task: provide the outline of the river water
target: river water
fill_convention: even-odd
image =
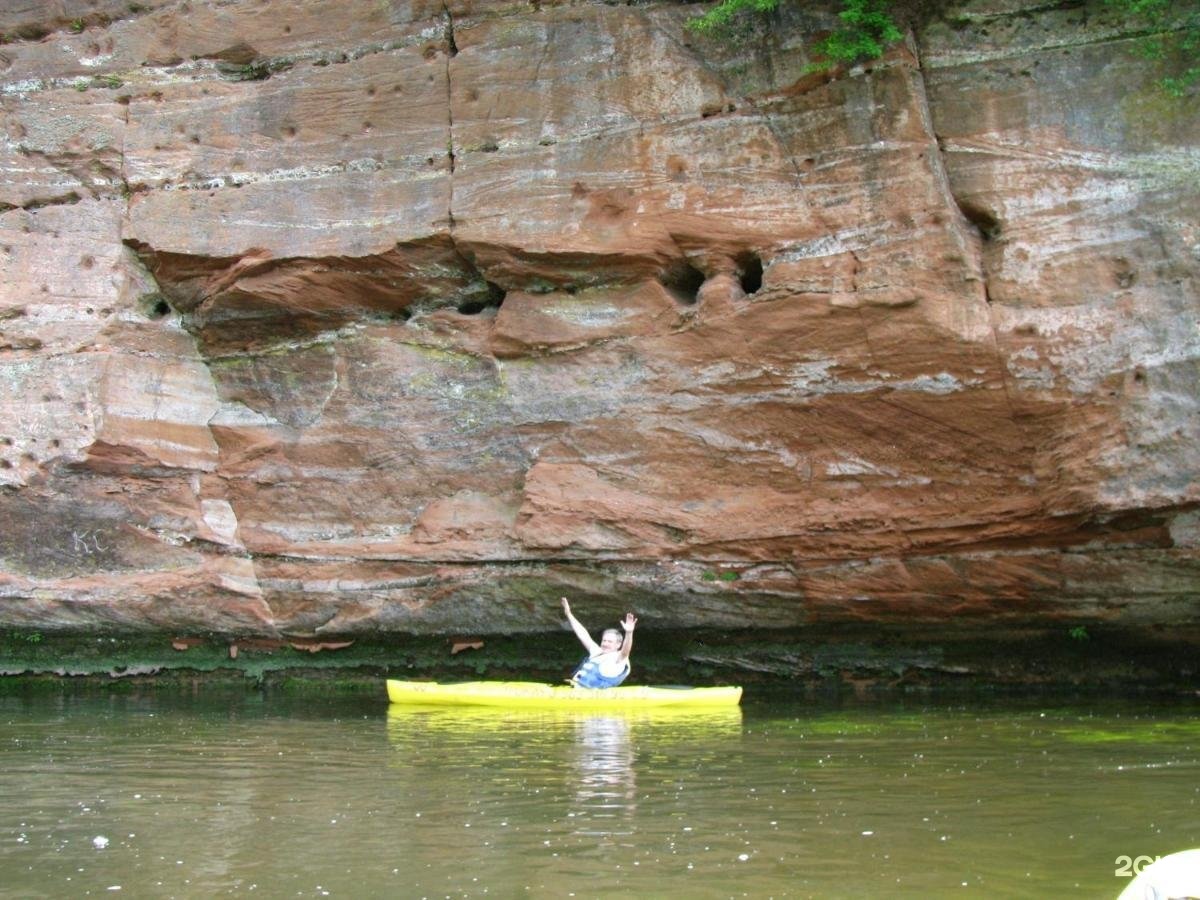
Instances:
[[[931,703],[912,700],[843,705],[748,700],[742,709],[688,714],[603,714],[389,709],[383,700],[307,701],[258,695],[197,696],[0,697],[0,897],[599,897],[1115,897],[1149,858],[1200,845],[1200,705],[1039,701]]]

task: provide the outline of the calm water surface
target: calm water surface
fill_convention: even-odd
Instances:
[[[835,707],[800,703],[748,704],[741,710],[685,715],[623,715],[389,710],[383,702],[312,703],[244,696],[218,701],[157,695],[146,697],[0,698],[0,897],[204,897],[250,894],[267,897],[766,897],[1115,896],[1129,881],[1114,874],[1119,856],[1160,855],[1200,845],[1200,707],[1190,705],[1011,703],[1005,705],[892,703]]]

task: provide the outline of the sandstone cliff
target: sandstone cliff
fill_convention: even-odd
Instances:
[[[0,11],[3,144],[0,148],[0,625],[43,629],[317,635],[547,632],[560,626],[556,597],[567,592],[591,622],[632,606],[650,628],[806,629],[865,622],[916,634],[925,629],[1105,627],[1194,636],[1200,623],[1200,291],[1200,127],[1195,98],[1170,98],[1154,82],[1179,62],[1142,59],[1133,34],[1098,3],[966,0],[917,18],[905,44],[866,68],[805,76],[812,39],[833,22],[832,8],[789,9],[771,28],[727,43],[693,37],[682,25],[697,7],[667,3],[321,0],[17,1]]]

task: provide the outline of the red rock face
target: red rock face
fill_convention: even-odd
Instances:
[[[918,26],[905,43],[867,68],[804,76],[807,50],[832,13],[790,11],[779,29],[737,46],[696,38],[683,28],[692,6],[193,1],[38,8],[0,12],[4,139],[0,169],[0,623],[48,628],[195,629],[258,635],[544,631],[557,626],[562,592],[612,613],[633,605],[654,628],[782,628],[865,621],[893,627],[1197,626],[1200,528],[1198,118],[1153,83],[1168,70],[1139,56],[1118,23],[1038,4],[965,2]]]

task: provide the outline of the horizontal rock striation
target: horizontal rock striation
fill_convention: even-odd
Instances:
[[[1155,82],[1181,63],[1138,55],[1138,34],[1101,6],[988,0],[946,3],[914,24],[904,43],[870,66],[806,75],[813,40],[834,23],[833,9],[784,10],[769,27],[727,42],[694,36],[683,27],[695,8],[673,3],[386,3],[353,0],[101,3],[65,0],[0,10],[0,103],[5,111],[0,166],[0,624],[49,630],[196,631],[261,636],[545,632],[559,627],[556,597],[569,592],[594,619],[634,606],[650,628],[820,629],[873,623],[898,630],[1103,627],[1171,636],[1200,625],[1200,201],[1200,126],[1193,97],[1171,98]]]

